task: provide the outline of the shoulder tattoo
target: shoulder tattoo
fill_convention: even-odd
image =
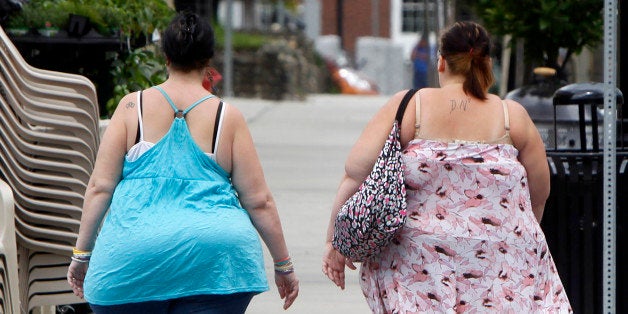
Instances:
[[[129,102],[126,104],[126,108],[128,109],[133,108],[135,107],[135,103],[133,102]]]

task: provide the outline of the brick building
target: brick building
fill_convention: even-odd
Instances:
[[[391,1],[355,0],[322,0],[321,29],[321,35],[338,35],[341,39],[341,47],[345,49],[350,55],[354,55],[355,51],[357,37],[368,36],[391,38]]]
[[[420,35],[429,33],[433,43],[437,32],[445,25],[447,20],[452,20],[453,8],[451,0],[321,0],[321,35],[338,35],[341,39],[341,46],[350,56],[354,56],[356,51],[356,42],[359,37],[375,37],[389,39],[392,43],[402,45],[408,53]]]

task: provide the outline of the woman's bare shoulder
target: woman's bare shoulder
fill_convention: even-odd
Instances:
[[[530,117],[527,111],[523,105],[518,102],[514,100],[508,99],[504,99],[508,107],[508,111],[510,116],[511,121],[526,121],[526,122],[530,120]]]

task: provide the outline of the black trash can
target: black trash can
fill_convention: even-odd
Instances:
[[[561,106],[578,106],[580,147],[568,150],[548,149],[547,153],[551,174],[551,191],[541,224],[558,270],[575,313],[603,313],[603,266],[602,262],[603,254],[603,143],[601,139],[603,117],[600,112],[604,103],[603,83],[584,83],[564,86],[556,91],[553,98],[554,107]],[[624,145],[624,126],[621,109],[623,98],[622,92],[616,89],[616,97],[618,112],[617,131],[617,207],[617,236],[618,242],[626,237],[628,198],[628,152]],[[628,273],[625,266],[628,262],[628,254],[617,246],[617,260],[616,297],[617,313],[628,313],[628,302],[620,302],[622,297],[628,296]],[[585,109],[590,112],[585,115]]]

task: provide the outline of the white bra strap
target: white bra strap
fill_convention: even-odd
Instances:
[[[504,112],[504,122],[505,130],[508,132],[510,130],[509,117],[508,107],[507,103],[503,100],[502,99],[502,104]]]
[[[141,111],[142,105],[142,91],[140,90],[137,94],[137,103],[138,119],[138,123],[140,136],[139,141],[142,142],[143,140],[143,128],[142,109]]]
[[[415,115],[416,113],[415,122],[415,137],[418,137],[420,131],[421,117],[421,98],[420,91],[418,91],[415,98],[415,104],[416,110]]]
[[[216,138],[214,144],[213,153],[217,155],[217,151],[219,143],[222,127],[222,123],[224,118],[227,105],[227,103],[223,101],[223,105],[221,109],[220,116],[219,120],[217,121],[218,125],[218,128],[216,134]]]

